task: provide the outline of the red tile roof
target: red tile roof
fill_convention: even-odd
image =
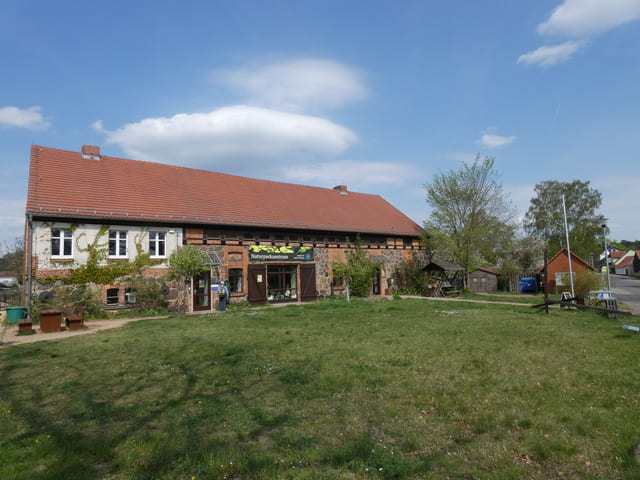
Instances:
[[[86,154],[32,145],[28,195],[26,212],[40,215],[55,215],[107,219],[133,219],[137,220],[263,227],[274,227],[415,236],[425,233],[421,227],[378,195],[350,192],[342,193],[338,190],[269,181],[149,162],[124,159],[99,155],[99,149],[84,149]]]

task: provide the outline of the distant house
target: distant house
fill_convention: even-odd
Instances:
[[[498,287],[498,272],[484,268],[480,268],[469,275],[469,287],[473,293],[487,293],[497,291]]]
[[[571,251],[571,270],[569,266],[569,257],[567,248],[565,246],[549,260],[547,266],[548,277],[546,280],[547,292],[551,293],[561,288],[564,289],[569,288],[571,281],[569,277],[570,271],[575,275],[581,272],[596,272],[595,268]],[[544,266],[539,269],[539,273],[544,273]]]
[[[613,273],[620,275],[632,275],[635,273],[640,272],[640,258],[637,251],[633,250],[629,250],[623,253],[617,258],[613,259]]]

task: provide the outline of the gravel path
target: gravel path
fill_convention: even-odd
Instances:
[[[129,318],[85,321],[85,329],[77,330],[70,330],[66,329],[58,332],[53,332],[43,333],[39,330],[37,325],[34,326],[35,334],[29,335],[18,335],[18,324],[5,324],[1,327],[0,340],[0,347],[49,340],[56,340],[80,335],[84,335],[121,327],[129,322],[155,318],[167,318],[165,317],[147,317],[143,318]]]

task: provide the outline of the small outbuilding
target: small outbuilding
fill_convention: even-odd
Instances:
[[[571,270],[569,267],[569,255],[567,247],[564,247],[547,262],[548,277],[546,280],[547,292],[554,292],[559,287],[565,288],[570,285],[569,272],[571,271],[575,275],[578,273],[595,272],[595,268],[587,262],[577,255],[571,252]],[[540,273],[544,273],[544,266],[538,270]]]
[[[464,267],[449,261],[432,262],[423,268],[427,275],[430,292],[430,296],[445,296],[459,293],[463,286],[464,281],[461,277],[465,271]]]
[[[498,272],[485,268],[480,268],[469,274],[469,288],[474,293],[486,293],[498,291]]]

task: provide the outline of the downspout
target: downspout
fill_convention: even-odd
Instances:
[[[27,244],[25,247],[27,255],[26,261],[27,265],[27,288],[26,297],[27,317],[31,319],[31,314],[32,304],[31,300],[32,292],[33,281],[32,277],[33,259],[32,251],[33,249],[33,241],[32,224],[33,214],[29,213],[27,215]]]

